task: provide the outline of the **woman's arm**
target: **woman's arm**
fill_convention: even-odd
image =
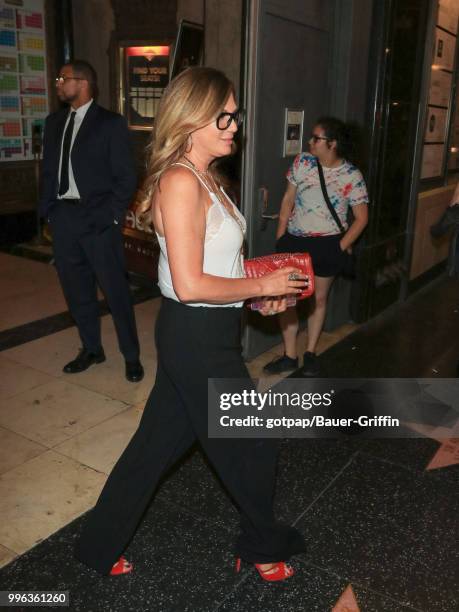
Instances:
[[[362,233],[368,222],[368,204],[357,204],[352,207],[352,210],[354,218],[353,222],[350,226],[340,242],[340,248],[344,251],[350,248],[360,235]]]
[[[290,273],[295,272],[295,268],[285,268],[259,279],[231,279],[210,275],[203,272],[204,245],[206,224],[206,214],[203,191],[198,180],[191,172],[181,167],[174,167],[164,173],[157,197],[160,209],[173,285],[178,298],[183,302],[201,302],[218,304],[231,303],[259,296],[271,296],[300,293],[306,282],[301,281],[287,280]]]
[[[276,235],[276,239],[278,239],[285,234],[290,216],[294,206],[295,198],[297,189],[296,185],[289,182],[288,181],[286,190],[281,203],[278,225]]]

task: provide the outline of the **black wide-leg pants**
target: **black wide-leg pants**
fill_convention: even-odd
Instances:
[[[97,296],[97,282],[101,288],[105,296],[113,318],[120,349],[126,361],[136,361],[139,357],[139,346],[134,311],[126,271],[122,233],[119,225],[112,223],[103,231],[97,232],[91,225],[89,216],[84,204],[57,201],[51,212],[51,222],[55,262],[62,288],[72,315],[75,320],[83,346],[91,352],[98,352],[101,348],[101,337],[99,307]]]
[[[106,575],[128,544],[154,492],[160,478],[188,449],[198,439],[206,455],[239,508],[241,519],[241,531],[236,544],[236,555],[250,562],[268,563],[287,559],[293,554],[304,551],[304,540],[294,528],[278,523],[273,516],[273,497],[277,455],[277,441],[270,439],[231,439],[209,438],[207,430],[208,378],[223,378],[244,379],[249,387],[249,375],[241,356],[240,333],[241,308],[192,307],[164,298],[156,325],[156,339],[158,351],[158,367],[155,384],[147,402],[139,427],[111,473],[95,507],[89,514],[76,548],[76,558]]]

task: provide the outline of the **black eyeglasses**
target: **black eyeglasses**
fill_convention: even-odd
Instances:
[[[237,127],[240,127],[243,122],[244,117],[244,113],[242,110],[238,110],[232,113],[226,112],[220,113],[216,120],[216,125],[219,130],[225,130],[229,128],[232,121],[234,121]]]
[[[314,135],[316,134],[311,134],[310,136],[310,140],[313,140],[314,143],[316,143],[320,140],[328,141],[332,140],[331,138],[320,136]]]
[[[75,77],[61,76],[55,78],[55,83],[58,84],[63,84],[68,80],[88,80],[84,78]]]

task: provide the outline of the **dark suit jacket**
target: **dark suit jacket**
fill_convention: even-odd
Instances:
[[[71,152],[71,160],[74,177],[84,207],[87,212],[90,225],[99,232],[115,221],[123,223],[125,213],[136,188],[137,179],[132,156],[129,134],[125,120],[122,116],[107,110],[93,102],[89,108],[78,131]],[[40,215],[44,217],[52,217],[52,209],[57,203],[59,158],[64,126],[69,112],[68,108],[49,115],[46,119],[43,144],[42,181],[39,207]]]

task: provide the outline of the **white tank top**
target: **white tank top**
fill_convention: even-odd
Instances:
[[[212,202],[206,216],[206,224],[204,248],[203,273],[226,278],[241,278],[245,277],[243,263],[242,246],[246,228],[246,221],[224,190],[220,188],[224,196],[233,208],[234,215],[239,219],[240,225],[220,201],[215,193],[211,191],[197,173],[190,166],[178,162],[173,165],[181,165],[192,171],[208,192]],[[158,284],[163,296],[179,301],[173,287],[167,252],[166,240],[156,232],[157,237],[160,248],[160,254],[158,268]],[[242,307],[243,301],[235,303],[216,304],[200,303],[188,303],[187,306],[232,307]]]

